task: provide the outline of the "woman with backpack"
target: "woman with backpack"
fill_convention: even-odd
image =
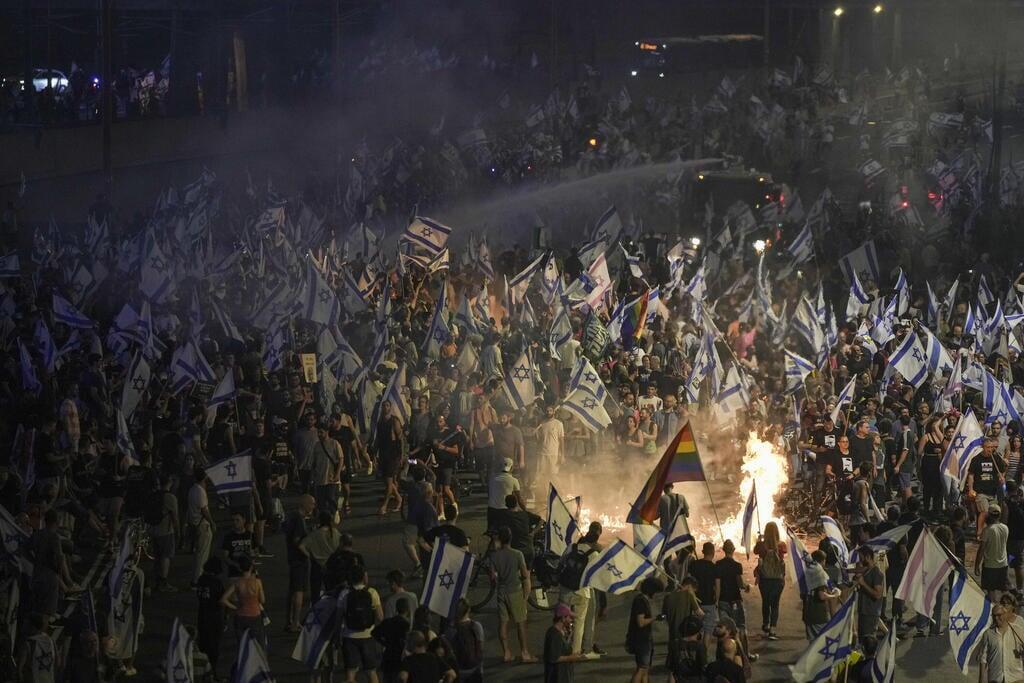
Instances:
[[[462,683],[483,683],[483,657],[484,631],[482,625],[471,617],[469,603],[464,599],[460,599],[456,609],[456,621],[448,627],[445,636],[451,647],[451,652],[457,665],[458,681]]]
[[[785,569],[784,560],[787,546],[781,541],[778,528],[775,522],[768,522],[761,537],[755,546],[754,552],[760,560],[754,574],[762,597],[762,629],[768,640],[779,640],[776,631],[779,615],[779,605],[784,586]]]

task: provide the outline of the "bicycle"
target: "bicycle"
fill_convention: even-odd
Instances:
[[[557,579],[559,558],[557,554],[545,552],[543,527],[541,524],[533,533],[534,558],[530,565],[532,589],[527,599],[529,605],[538,610],[548,610],[557,603],[560,590]],[[488,530],[483,535],[488,539],[483,551],[478,555],[467,586],[466,599],[473,611],[478,612],[490,602],[497,592],[497,573],[490,561],[491,555],[494,551],[494,539],[498,532],[494,530]]]

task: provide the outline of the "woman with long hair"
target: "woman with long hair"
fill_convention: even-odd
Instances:
[[[1021,483],[1022,479],[1021,474],[1022,442],[1022,438],[1020,434],[1015,434],[1010,437],[1008,445],[1003,457],[1007,464],[1006,479],[1015,481]]]
[[[779,615],[779,605],[785,582],[785,573],[784,558],[787,546],[781,541],[779,531],[775,522],[768,522],[765,526],[764,531],[755,546],[754,551],[758,558],[758,563],[755,573],[762,600],[762,629],[768,640],[778,640],[776,633]]]
[[[651,419],[651,408],[642,408],[640,411],[640,419],[638,425],[638,429],[642,443],[641,450],[646,454],[651,454],[657,452],[658,425]]]
[[[267,644],[263,620],[263,610],[266,601],[262,582],[255,572],[252,561],[246,554],[237,561],[242,574],[225,592],[221,599],[221,605],[236,612],[234,618],[236,638],[240,639],[247,629],[265,648]]]
[[[621,438],[623,445],[627,447],[631,452],[636,453],[642,452],[644,443],[643,434],[640,430],[637,420],[630,414],[626,419],[625,428]]]
[[[945,450],[943,446],[944,440],[943,420],[942,415],[930,418],[925,426],[923,434],[918,442],[917,452],[921,454],[920,467],[921,467],[922,503],[921,511],[925,513],[932,512],[941,513],[944,506],[943,486],[940,470],[941,459]]]
[[[401,420],[393,411],[393,404],[389,399],[381,403],[381,416],[377,425],[376,440],[378,463],[385,485],[384,497],[377,514],[382,516],[401,509],[403,498],[398,488],[398,477],[405,464],[406,454],[404,427]],[[394,508],[390,507],[392,501],[396,502]]]

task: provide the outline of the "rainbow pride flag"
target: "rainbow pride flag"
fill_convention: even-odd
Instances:
[[[706,479],[691,426],[688,421],[672,441],[654,469],[633,505],[626,521],[632,523],[653,523],[659,513],[659,503],[665,484],[684,481],[705,481]]]
[[[648,289],[639,297],[634,301],[626,305],[624,312],[621,330],[624,345],[629,349],[635,340],[640,338],[645,327],[649,302],[650,290]]]

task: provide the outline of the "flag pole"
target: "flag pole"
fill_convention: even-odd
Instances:
[[[755,513],[757,521],[758,526],[758,530],[759,536],[763,531],[763,526],[762,526],[759,514],[759,501],[756,496],[756,479],[752,481],[752,490],[755,496]]]
[[[704,481],[708,495],[712,505],[712,508],[722,541],[724,546],[725,539],[724,534],[717,511],[716,505],[713,498],[709,484],[705,476]]]

